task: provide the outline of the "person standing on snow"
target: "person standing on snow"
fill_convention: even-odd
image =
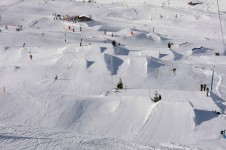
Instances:
[[[207,86],[206,91],[206,95],[208,98],[209,94],[209,88]]]
[[[206,88],[206,84],[203,85],[203,89],[205,92]]]
[[[32,61],[32,54],[30,54],[30,58]]]
[[[31,61],[32,59],[31,48],[29,52],[30,56]]]
[[[169,41],[168,46],[168,48],[171,48],[171,43]]]
[[[200,91],[203,91],[203,84],[201,84],[200,87]]]

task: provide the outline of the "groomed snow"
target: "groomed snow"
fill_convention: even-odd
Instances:
[[[152,150],[156,149],[165,150],[226,150],[226,141],[219,132],[226,129],[226,85],[225,80],[226,66],[219,20],[217,10],[217,1],[211,0],[203,0],[201,4],[194,6],[188,5],[189,0],[161,0],[151,1],[129,0],[96,0],[96,4],[72,0],[0,0],[0,7],[1,16],[0,27],[0,149],[5,150],[17,149],[56,150],[66,149],[71,150],[79,149],[84,150],[98,149],[107,150]],[[54,13],[69,16],[91,15],[94,21],[88,23],[63,21],[54,19]],[[226,4],[225,0],[219,0],[223,30],[226,25]],[[213,70],[214,70],[213,87],[210,96],[206,96],[206,91],[200,91],[200,84],[206,84],[210,89]],[[161,94],[162,100],[156,103],[151,100],[156,90]],[[124,90],[115,90],[120,78],[124,85]],[[169,42],[173,43],[171,50],[166,46]],[[215,114],[213,110],[220,111],[220,115]],[[116,46],[111,45],[113,40],[117,42]],[[59,75],[58,79],[54,80],[55,74]],[[216,52],[220,52],[220,56],[215,56]],[[22,30],[17,31],[17,29],[22,25]]]

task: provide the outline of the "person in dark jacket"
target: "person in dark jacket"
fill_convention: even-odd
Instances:
[[[203,91],[203,84],[201,84],[200,87],[200,91]]]
[[[168,46],[168,48],[171,48],[171,43],[169,41]]]
[[[206,88],[206,84],[203,85],[203,89],[205,92]]]

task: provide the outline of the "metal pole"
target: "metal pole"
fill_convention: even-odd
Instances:
[[[211,85],[211,89],[210,89],[212,92],[213,86],[214,74],[214,70],[213,69],[212,76]]]
[[[226,55],[226,53],[225,44],[223,31],[221,18],[220,13],[219,5],[219,1],[217,0],[218,11],[220,24],[221,31],[222,35],[223,45],[224,51],[224,55]]]

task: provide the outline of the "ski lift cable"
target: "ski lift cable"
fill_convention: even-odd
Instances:
[[[218,12],[220,24],[222,36],[223,44],[224,52],[226,50],[225,47],[224,34],[223,33],[222,22],[220,14],[219,4],[219,0],[217,0]]]

